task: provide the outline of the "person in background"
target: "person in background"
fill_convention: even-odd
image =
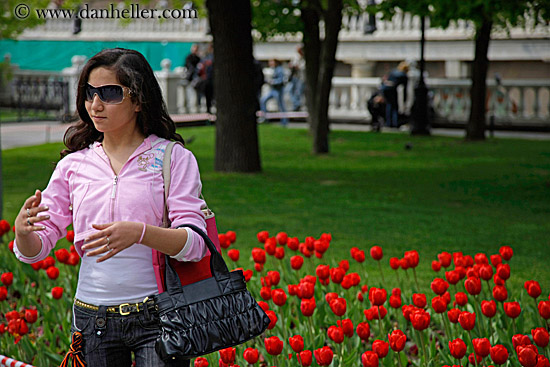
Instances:
[[[197,88],[202,91],[206,99],[207,113],[211,113],[211,109],[213,105],[214,98],[213,77],[214,70],[213,66],[214,60],[214,53],[213,44],[209,43],[206,54],[201,60],[197,66],[198,73],[200,80],[198,84],[197,83]]]
[[[386,104],[386,126],[398,128],[399,127],[398,114],[399,109],[398,102],[398,94],[397,90],[398,86],[403,85],[404,89],[403,94],[403,99],[405,103],[407,99],[407,90],[408,78],[407,73],[409,69],[409,64],[403,60],[398,66],[389,73],[383,82],[382,90]]]
[[[301,109],[305,78],[305,61],[303,55],[303,49],[300,45],[297,49],[297,55],[291,61],[289,65],[290,72],[289,85],[288,92],[292,103],[293,111],[298,111]]]
[[[260,101],[260,105],[263,115],[260,119],[260,123],[264,121],[267,110],[266,104],[270,99],[275,98],[278,104],[279,110],[281,112],[286,112],[284,101],[284,97],[283,93],[285,82],[285,73],[280,61],[275,59],[269,60],[269,65],[272,70],[272,74],[269,82],[270,86],[270,90],[267,95],[263,96]],[[285,127],[288,123],[288,118],[284,117],[281,120],[281,124]]]
[[[190,52],[186,57],[184,62],[185,72],[186,72],[185,77],[184,85],[191,85],[195,91],[196,95],[196,104],[197,108],[200,106],[203,92],[197,87],[197,83],[199,83],[200,79],[198,75],[198,71],[197,67],[201,59],[199,53],[199,45],[194,43],[191,47]]]
[[[256,98],[256,106],[255,111],[260,111],[260,105],[261,91],[262,87],[265,82],[265,79],[261,62],[254,58],[253,61],[253,86]]]

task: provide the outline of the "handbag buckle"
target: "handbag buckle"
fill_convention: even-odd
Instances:
[[[120,315],[125,316],[130,314],[130,311],[126,311],[125,313],[122,309],[124,307],[128,307],[131,305],[128,303],[123,303],[125,304],[120,304],[119,307],[119,311]]]

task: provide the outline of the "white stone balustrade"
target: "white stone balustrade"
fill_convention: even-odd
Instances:
[[[503,80],[500,85],[493,79],[488,79],[487,116],[494,116],[497,124],[511,124],[519,126],[522,124],[550,126],[550,79]],[[380,85],[382,79],[373,77],[367,78],[334,77],[329,100],[329,115],[334,118],[352,119],[370,121],[370,116],[367,107],[367,101]],[[463,122],[467,120],[470,108],[470,101],[469,97],[471,81],[467,79],[426,78],[426,83],[429,88],[433,107],[437,117],[452,122]],[[202,111],[196,104],[196,95],[192,87],[183,83],[185,73],[183,69],[170,70],[171,62],[166,58],[161,64],[163,69],[156,74],[166,102],[169,113],[197,113]],[[13,76],[21,76],[57,79],[61,78],[69,82],[69,96],[71,104],[71,111],[75,111],[76,89],[77,79],[85,59],[81,56],[73,56],[72,66],[60,72],[39,72],[14,69]],[[414,97],[413,89],[416,81],[413,74],[410,79],[407,104],[401,106],[402,112],[408,113]],[[401,101],[403,91],[398,89]]]

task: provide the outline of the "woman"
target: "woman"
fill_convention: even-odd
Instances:
[[[83,69],[78,83],[77,106],[80,122],[66,131],[64,139],[66,147],[46,189],[42,192],[38,190],[26,200],[15,221],[16,237],[14,248],[17,257],[24,262],[33,263],[46,257],[60,238],[65,236],[67,226],[72,223],[75,233],[75,246],[82,260],[73,309],[72,332],[82,338],[82,344],[73,336],[73,348],[81,347],[82,356],[88,366],[131,366],[133,351],[137,366],[164,366],[153,348],[159,332],[158,318],[148,297],[158,293],[162,286],[152,263],[153,251],[160,251],[180,261],[198,261],[205,255],[206,247],[201,237],[189,229],[177,230],[161,227],[164,208],[164,191],[162,171],[162,157],[169,140],[183,141],[167,112],[158,83],[150,66],[142,55],[136,51],[117,48],[102,51],[90,59]],[[201,184],[196,160],[188,150],[176,144],[171,157],[171,182],[167,202],[172,229],[182,224],[194,224],[205,231],[206,225],[201,209],[204,203],[200,198]]]

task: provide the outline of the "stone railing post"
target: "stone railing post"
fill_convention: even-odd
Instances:
[[[69,104],[69,113],[74,113],[76,110],[76,99],[78,84],[78,80],[82,69],[86,61],[86,57],[82,55],[76,55],[71,58],[71,66],[62,70],[61,74],[63,78],[63,80],[68,82]]]
[[[178,113],[178,88],[181,82],[183,76],[180,71],[180,73],[170,71],[172,63],[170,59],[164,59],[161,61],[161,65],[162,71],[156,72],[156,76],[161,88],[165,102],[166,102],[168,113],[173,114]]]

